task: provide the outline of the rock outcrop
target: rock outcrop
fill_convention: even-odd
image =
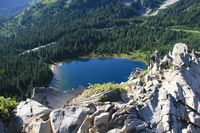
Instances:
[[[16,131],[20,132],[21,129],[23,132],[40,131],[45,131],[42,129],[45,129],[44,125],[47,126],[48,124],[48,118],[51,111],[52,110],[46,107],[40,103],[31,99],[27,99],[26,101],[20,102],[20,103],[17,107],[15,115],[16,115],[15,120],[14,118],[14,123],[17,124],[16,129],[12,129],[15,130],[12,132]],[[35,128],[36,126],[37,128],[37,129]],[[52,128],[48,129],[51,130],[51,129]]]
[[[87,115],[94,113],[91,109],[83,106],[69,106],[63,109],[58,109],[51,112],[50,116],[51,124],[53,132],[58,133],[56,132],[63,133],[73,133],[77,132],[79,128],[85,119]]]
[[[135,132],[142,133],[191,133],[200,133],[200,56],[194,51],[191,53],[188,52],[187,44],[179,43],[174,46],[173,52],[168,54],[162,59],[158,58],[157,51],[151,58],[151,66],[144,72],[138,69],[134,71],[127,82],[122,84],[127,91],[126,95],[114,89],[110,91],[107,91],[92,95],[90,98],[85,98],[81,95],[73,99],[68,103],[58,109],[50,108],[43,101],[37,100],[37,101],[29,99],[26,101],[19,104],[16,110],[16,116],[21,119],[23,131],[34,133],[104,133],[131,133]],[[39,97],[43,97],[42,93]]]

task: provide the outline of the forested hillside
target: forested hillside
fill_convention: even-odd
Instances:
[[[159,50],[163,54],[176,42],[184,42],[189,44],[190,48],[200,49],[198,42],[200,42],[200,33],[196,32],[191,32],[191,30],[198,30],[198,26],[200,23],[198,19],[200,10],[198,4],[199,4],[198,0],[182,0],[168,9],[160,12],[156,17],[147,17],[143,16],[143,10],[148,8],[155,9],[159,7],[163,0],[146,1],[141,0],[137,1],[131,0],[61,0],[54,2],[49,2],[39,3],[33,6],[28,10],[21,14],[7,21],[1,29],[0,46],[0,56],[1,60],[0,67],[0,93],[5,96],[15,96],[20,99],[28,96],[32,88],[36,86],[47,86],[51,79],[51,73],[48,64],[61,60],[91,53],[96,53],[100,54],[107,53],[128,53],[136,50],[149,51]],[[21,54],[27,50],[43,45],[46,45],[55,41],[55,44],[42,49],[36,52]],[[190,30],[179,30],[180,25],[183,28],[190,28]],[[193,15],[194,19],[185,19],[189,18],[189,14]],[[186,14],[187,10],[191,11]],[[182,17],[184,20],[180,21]],[[195,23],[192,22],[196,19]],[[197,10],[193,13],[191,12]]]
[[[2,26],[4,21],[5,21],[3,17],[0,17],[0,26]]]
[[[157,24],[159,26],[165,27],[174,26],[178,27],[196,29],[200,29],[200,1],[198,0],[179,0],[181,1],[172,6],[163,12],[162,12],[157,16],[152,18],[150,22],[152,26],[153,25]]]

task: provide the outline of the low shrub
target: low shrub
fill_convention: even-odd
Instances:
[[[17,105],[17,103],[14,99],[10,98],[5,98],[1,96],[0,97],[0,119],[4,121],[10,120],[12,116],[14,108],[15,109]]]
[[[85,89],[84,95],[85,97],[89,97],[94,94],[97,93],[98,93],[109,90],[114,89],[121,90],[119,91],[128,92],[124,89],[123,85],[110,83],[105,83],[103,84],[98,84],[90,85],[86,91]]]

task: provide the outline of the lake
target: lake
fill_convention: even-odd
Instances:
[[[86,87],[90,84],[101,83],[111,82],[116,83],[120,83],[128,80],[128,77],[133,70],[134,69],[138,67],[138,68],[145,69],[147,68],[145,64],[142,62],[128,59],[116,58],[81,58],[69,62],[68,60],[67,62],[57,65],[53,65],[52,67],[53,75],[54,75],[51,83],[50,86],[55,88],[57,90],[62,91],[66,90],[71,89]]]

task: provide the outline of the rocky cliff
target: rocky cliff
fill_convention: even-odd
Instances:
[[[34,92],[34,98],[21,102],[16,109],[16,113],[15,126],[17,122],[17,127],[12,129],[19,132],[40,133],[97,133],[95,132],[104,133],[106,132],[111,133],[131,133],[135,132],[142,133],[152,133],[156,132],[161,133],[165,132],[182,133],[186,133],[188,132],[199,133],[200,131],[200,56],[193,50],[190,54],[186,45],[181,43],[174,45],[173,51],[168,54],[162,59],[159,58],[156,51],[151,57],[149,69],[144,71],[137,69],[131,74],[128,81],[122,84],[127,93],[126,93],[114,88],[103,92],[96,93],[89,97],[85,97],[84,93],[70,100],[66,101],[66,104],[59,108],[48,106],[48,100],[52,98],[48,94],[48,97],[42,94],[37,95],[38,90]]]

